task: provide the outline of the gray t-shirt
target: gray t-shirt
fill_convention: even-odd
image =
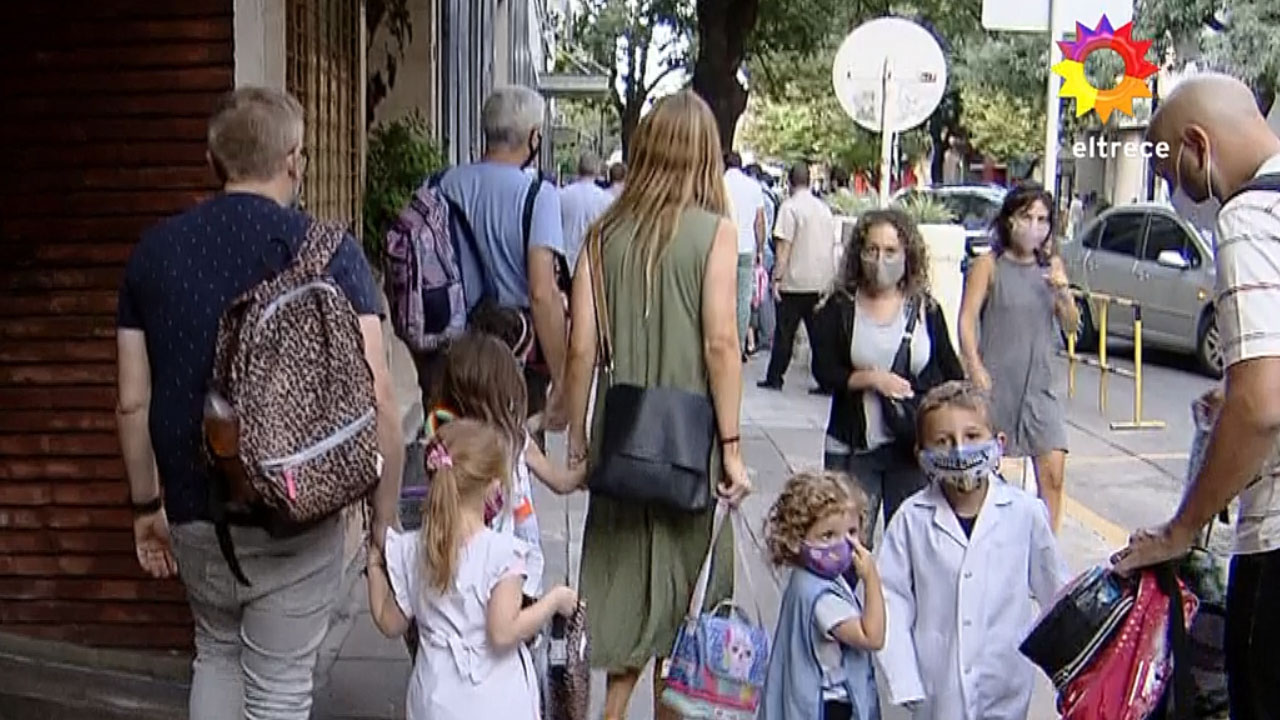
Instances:
[[[814,609],[814,641],[822,676],[823,700],[847,700],[847,693],[844,683],[845,679],[842,666],[842,656],[843,650],[839,641],[834,637],[833,632],[836,627],[849,620],[859,618],[861,614],[860,609],[835,593],[827,592],[818,599]],[[847,582],[841,577],[837,582],[846,590],[850,590]]]
[[[851,361],[855,370],[890,370],[906,329],[906,313],[896,315],[887,323],[881,323],[863,311],[861,303],[855,301],[855,318],[850,350]],[[869,390],[862,393],[863,410],[866,421],[866,451],[872,451],[893,441],[892,433],[885,427],[881,399],[875,391]],[[922,310],[911,337],[910,367],[913,375],[918,375],[929,362],[932,349]],[[834,454],[847,454],[852,450],[839,441],[827,435],[826,452]]]
[[[441,190],[462,208],[474,232],[484,264],[488,267],[501,305],[526,308],[530,306],[526,249],[524,244],[523,219],[526,198],[533,179],[532,175],[512,165],[487,162],[480,162],[451,169],[440,181]],[[561,255],[565,253],[559,194],[554,186],[544,181],[534,204],[528,247],[546,247]],[[468,306],[472,307],[481,299],[485,288],[480,263],[470,248],[464,244],[460,249],[460,262]]]

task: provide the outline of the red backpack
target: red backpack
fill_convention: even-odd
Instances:
[[[1124,620],[1085,668],[1058,695],[1058,708],[1063,720],[1155,720],[1159,718],[1192,718],[1194,707],[1189,658],[1186,652],[1187,630],[1198,609],[1198,600],[1175,575],[1171,566],[1142,570],[1135,587],[1133,604]]]

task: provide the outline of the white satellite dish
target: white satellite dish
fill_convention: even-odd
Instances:
[[[861,126],[873,132],[899,133],[918,126],[930,117],[941,101],[946,89],[947,69],[943,51],[932,34],[916,23],[898,17],[886,17],[864,23],[847,36],[837,52],[833,66],[833,83],[837,98],[845,112]],[[886,83],[889,88],[888,103],[885,97]]]

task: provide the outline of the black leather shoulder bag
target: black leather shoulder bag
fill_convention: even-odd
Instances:
[[[715,408],[707,396],[669,387],[647,387],[615,382],[608,308],[605,301],[602,234],[595,232],[588,242],[591,266],[593,303],[596,317],[599,362],[603,372],[600,379],[607,387],[604,402],[605,412],[599,456],[589,475],[588,486],[590,492],[620,500],[660,505],[687,512],[703,512],[711,507],[710,465],[716,436]]]

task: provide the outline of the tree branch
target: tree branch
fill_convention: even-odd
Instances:
[[[644,90],[644,96],[647,98],[649,94],[653,92],[661,81],[678,71],[684,69],[680,64],[669,64],[666,68],[661,71],[652,81],[648,83]]]

